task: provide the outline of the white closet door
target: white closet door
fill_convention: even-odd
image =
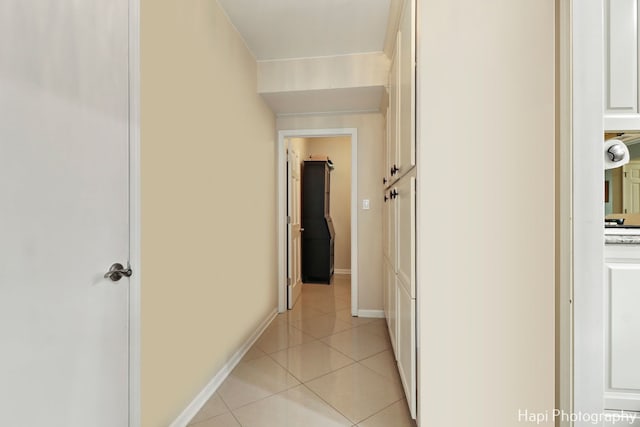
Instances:
[[[128,426],[129,400],[129,281],[126,276],[115,282],[103,276],[114,262],[126,265],[129,257],[129,188],[128,1],[24,0],[3,0],[0,4],[0,332],[0,427],[119,427]]]

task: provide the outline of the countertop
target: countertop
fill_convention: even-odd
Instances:
[[[640,245],[640,228],[605,228],[604,236],[605,238],[605,244],[635,244]]]

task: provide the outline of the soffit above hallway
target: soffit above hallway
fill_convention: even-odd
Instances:
[[[275,60],[295,58],[341,55],[369,52],[380,52],[384,50],[391,0],[218,0],[258,61]]]

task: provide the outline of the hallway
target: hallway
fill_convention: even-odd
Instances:
[[[293,310],[278,315],[214,395],[188,425],[196,427],[320,427],[345,426],[372,427],[408,427],[416,425],[410,418],[395,363],[384,319],[356,318],[350,316],[350,275],[335,275],[332,286],[305,284],[300,298]]]

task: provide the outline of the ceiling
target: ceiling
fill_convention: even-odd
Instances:
[[[258,61],[270,60],[338,55],[371,52],[381,52],[384,48],[391,0],[218,0]]]

